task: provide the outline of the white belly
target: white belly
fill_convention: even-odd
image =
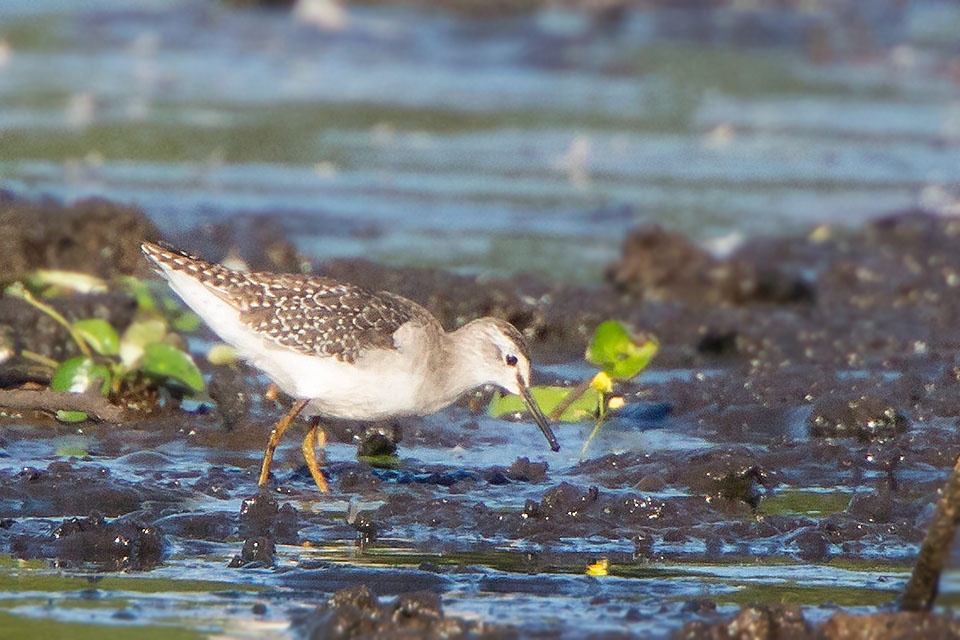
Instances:
[[[418,404],[420,377],[406,367],[408,360],[397,350],[384,350],[368,353],[354,364],[349,364],[330,357],[316,358],[270,344],[265,355],[250,357],[251,364],[263,370],[279,387],[292,396],[311,400],[304,413],[347,419],[374,420],[404,415],[416,415],[423,412]]]

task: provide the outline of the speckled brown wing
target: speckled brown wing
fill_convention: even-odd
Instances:
[[[412,321],[427,325],[437,321],[419,305],[399,296],[384,292],[377,293],[357,286],[327,278],[288,274],[254,273],[235,271],[206,261],[181,251],[145,243],[143,249],[148,257],[170,268],[188,273],[206,286],[219,297],[239,311],[241,320],[267,339],[305,354],[332,357],[352,364],[365,349],[395,349],[393,334],[405,323]]]
[[[377,293],[352,285],[324,278],[291,275],[249,274],[249,280],[231,290],[242,301],[241,319],[254,329],[278,343],[307,354],[333,357],[345,362],[353,363],[365,349],[395,349],[393,334],[404,324],[411,321],[427,324],[435,321],[421,307],[410,301],[391,294]]]

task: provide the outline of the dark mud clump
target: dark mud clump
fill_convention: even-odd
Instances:
[[[814,437],[836,438],[853,437],[863,440],[888,439],[906,432],[909,427],[909,419],[897,408],[878,396],[860,396],[849,400],[838,398],[824,398],[814,404],[812,412],[808,420],[810,435]]]
[[[256,495],[243,501],[240,512],[238,535],[245,541],[241,552],[231,560],[229,566],[233,568],[242,567],[273,567],[276,544],[296,544],[298,540],[298,521],[296,509],[288,503],[278,507],[277,500],[263,490]]]
[[[107,467],[59,461],[50,463],[45,469],[26,467],[16,473],[0,473],[0,491],[4,497],[0,504],[0,518],[37,517],[51,515],[99,512],[109,517],[116,517],[140,510],[145,503],[162,504],[176,504],[189,495],[187,491],[157,483],[147,482],[133,483],[114,477]]]
[[[147,275],[148,271],[141,257],[140,241],[158,238],[157,229],[139,209],[116,204],[102,199],[83,200],[69,207],[49,200],[28,201],[15,198],[5,193],[0,193],[0,269],[0,280],[11,281],[32,270],[40,268],[85,272],[104,278],[129,274]]]
[[[144,571],[155,567],[161,563],[165,548],[162,532],[155,526],[144,523],[134,518],[120,518],[109,522],[99,512],[86,517],[65,520],[48,533],[20,531],[20,527],[7,524],[10,531],[10,554],[23,559],[52,558],[61,566],[67,568],[91,568],[103,571],[137,570]]]
[[[297,613],[294,618],[292,625],[298,637],[312,640],[368,637],[411,638],[475,638],[504,639],[520,637],[513,630],[492,625],[452,618],[445,616],[439,595],[431,591],[415,591],[403,594],[391,601],[381,602],[364,586],[338,590],[325,605],[321,605],[311,612]]]
[[[275,498],[264,491],[260,491],[257,495],[243,501],[240,512],[239,535],[245,538],[264,536],[273,539],[282,544],[296,544],[298,540],[297,536],[298,526],[297,510],[287,502],[280,506]]]
[[[268,568],[274,566],[275,560],[276,547],[273,539],[265,536],[248,537],[244,542],[241,552],[232,559],[228,565],[229,568]]]
[[[685,638],[708,638],[718,640],[724,640],[738,638],[788,638],[794,640],[817,637],[812,627],[804,618],[800,607],[796,605],[755,605],[742,608],[738,614],[731,619],[712,623],[698,621],[686,624],[675,636],[676,639]]]
[[[805,619],[800,607],[796,605],[753,605],[742,608],[733,618],[715,622],[696,621],[686,624],[673,638],[678,639],[708,638],[714,640],[732,640],[736,638],[788,638],[798,640],[833,640],[867,638],[878,640],[893,640],[901,638],[924,638],[940,640],[947,640],[960,637],[960,620],[932,614],[904,612],[857,615],[839,611],[817,627]]]
[[[652,225],[633,230],[624,242],[622,260],[610,266],[606,277],[617,289],[643,300],[677,300],[697,306],[713,306],[724,304],[768,303],[773,304],[812,304],[815,300],[815,290],[812,283],[799,273],[791,273],[774,264],[756,261],[745,255],[724,259],[718,258],[694,244],[683,235]]]

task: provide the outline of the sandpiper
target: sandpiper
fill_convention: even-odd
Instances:
[[[530,356],[524,340],[517,329],[505,321],[490,317],[479,318],[448,334],[427,310],[410,300],[388,292],[377,292],[329,278],[300,275],[235,271],[175,249],[146,242],[140,247],[173,289],[242,358],[267,375],[282,390],[296,400],[292,408],[272,429],[263,459],[258,485],[266,485],[274,452],[291,421],[304,410],[312,419],[302,446],[303,456],[320,492],[329,490],[317,461],[316,448],[324,446],[325,436],[319,426],[322,417],[369,421],[431,414],[453,403],[467,391],[485,385],[495,385],[522,398],[554,452],[561,448],[549,424],[530,391]]]

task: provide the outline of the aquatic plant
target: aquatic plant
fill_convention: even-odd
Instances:
[[[132,277],[123,278],[118,282],[136,299],[137,307],[133,322],[120,333],[110,322],[101,318],[86,318],[70,321],[44,300],[68,291],[86,293],[107,291],[107,284],[100,279],[84,274],[60,271],[37,271],[9,285],[3,293],[23,300],[65,328],[81,354],[61,362],[25,350],[20,353],[25,358],[49,366],[53,371],[49,386],[52,391],[84,394],[94,389],[114,403],[133,408],[143,408],[152,404],[159,389],[164,388],[176,396],[204,391],[204,379],[192,358],[182,347],[182,338],[172,329],[189,330],[197,327],[200,321],[192,314],[181,310],[171,301],[156,301],[145,283]],[[76,422],[88,419],[86,412],[58,410],[57,419],[66,422]]]
[[[600,370],[590,379],[575,387],[554,386],[544,385],[531,387],[532,395],[551,419],[566,422],[577,422],[593,418],[597,423],[581,450],[581,458],[605,421],[611,409],[618,409],[624,405],[623,398],[615,394],[615,383],[629,381],[643,371],[658,351],[660,343],[651,335],[635,335],[623,324],[612,319],[602,323],[596,328],[585,353],[585,359]],[[494,396],[488,410],[491,416],[498,417],[523,411],[524,407],[517,396],[498,394]]]

